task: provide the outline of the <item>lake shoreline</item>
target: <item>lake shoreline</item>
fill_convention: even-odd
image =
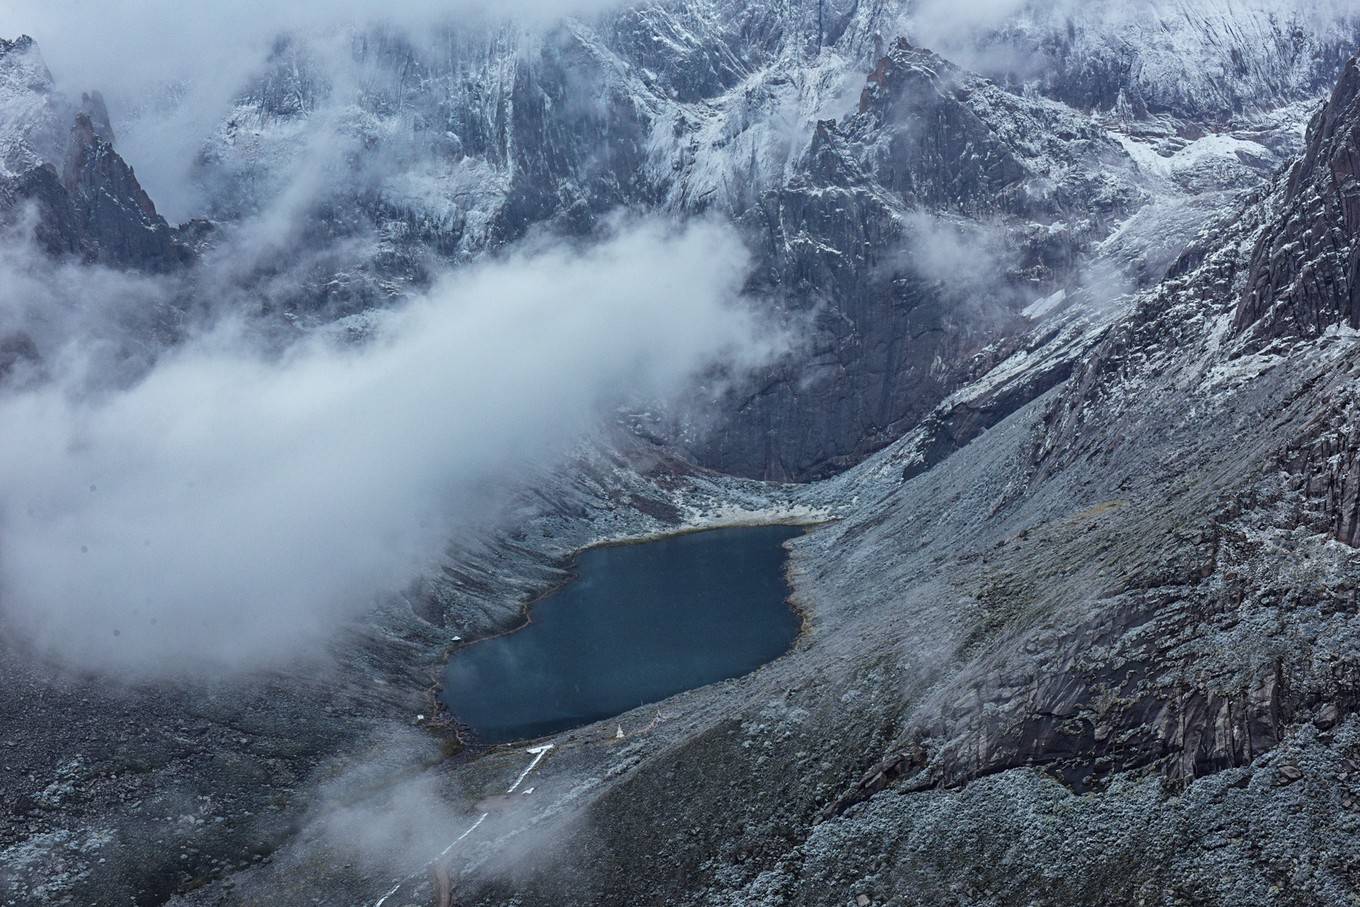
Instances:
[[[489,752],[501,747],[515,747],[548,739],[562,732],[493,743],[479,742],[471,729],[444,702],[444,681],[451,659],[467,648],[517,634],[533,626],[535,608],[580,580],[579,562],[583,556],[602,549],[623,548],[661,542],[717,531],[785,527],[802,529],[803,533],[785,540],[780,544],[784,551],[781,577],[787,592],[782,600],[798,622],[796,633],[783,652],[740,676],[746,676],[785,657],[807,640],[811,626],[811,612],[798,598],[794,583],[795,573],[788,543],[836,520],[820,516],[787,513],[746,519],[722,520],[615,538],[600,539],[580,547],[561,557],[554,566],[564,573],[562,578],[526,600],[521,607],[515,624],[497,632],[457,640],[444,649],[432,685],[427,691],[432,717],[424,724],[445,739],[451,734],[458,748],[449,756]],[[736,677],[711,681],[690,689],[730,680]]]

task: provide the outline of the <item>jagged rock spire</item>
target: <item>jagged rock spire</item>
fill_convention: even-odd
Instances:
[[[1350,59],[1330,99],[1309,125],[1306,152],[1290,171],[1278,202],[1282,214],[1268,226],[1256,244],[1245,289],[1236,312],[1236,328],[1267,338],[1287,336],[1315,336],[1338,324],[1360,329],[1360,58]]]

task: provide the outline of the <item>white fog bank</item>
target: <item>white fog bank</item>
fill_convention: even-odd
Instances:
[[[270,359],[221,329],[181,348],[130,388],[91,397],[74,379],[0,396],[0,611],[9,625],[49,654],[82,665],[149,675],[193,669],[254,668],[316,649],[339,625],[427,569],[453,533],[486,505],[487,490],[511,482],[524,466],[558,463],[622,400],[668,400],[692,391],[702,373],[718,368],[738,373],[779,353],[779,335],[762,327],[739,298],[748,257],[730,229],[704,223],[677,232],[654,224],[632,224],[590,249],[546,248],[460,271],[384,321],[375,340],[357,348],[313,341]]]

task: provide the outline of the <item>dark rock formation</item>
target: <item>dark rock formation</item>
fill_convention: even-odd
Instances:
[[[1304,433],[1304,442],[1281,457],[1281,466],[1297,479],[1298,486],[1312,504],[1309,523],[1331,533],[1338,541],[1360,548],[1360,425],[1356,408],[1347,402],[1321,415]]]
[[[1306,151],[1290,170],[1271,203],[1280,212],[1265,227],[1255,245],[1242,294],[1235,315],[1235,327],[1246,336],[1248,350],[1258,350],[1273,341],[1295,341],[1317,337],[1337,328],[1348,333],[1360,329],[1360,60],[1351,59],[1328,103],[1310,123]],[[1360,414],[1349,395],[1339,394],[1326,401],[1290,448],[1281,454],[1280,463],[1310,502],[1307,521],[1353,547],[1360,542]]]
[[[0,42],[0,84],[11,105],[22,107],[29,122],[16,124],[20,129],[0,156],[0,225],[14,227],[33,213],[31,228],[40,247],[54,255],[75,255],[86,261],[156,272],[167,271],[187,264],[194,256],[160,215],[131,168],[113,149],[114,134],[103,98],[96,92],[83,95],[75,104],[58,94],[31,38]]]
[[[901,38],[871,72],[858,109],[871,122],[878,141],[875,171],[884,186],[930,209],[944,209],[979,218],[1003,212],[1051,223],[1061,215],[1109,219],[1125,212],[1137,200],[1131,188],[1110,179],[1106,172],[1128,167],[1126,155],[1102,128],[1070,116],[1063,108],[1026,101],[956,67],[929,50],[917,49]],[[1098,232],[1099,224],[1081,227]]]
[[[507,107],[506,135],[514,138],[506,150],[512,179],[507,199],[499,213],[496,239],[503,242],[520,238],[533,225],[554,221],[573,234],[589,234],[596,219],[613,209],[629,205],[654,206],[660,198],[644,175],[648,122],[636,99],[608,77],[609,59],[568,28],[553,33],[535,65],[517,67]]]
[[[1029,291],[1059,284],[1122,213],[1142,202],[1131,162],[1113,139],[1058,104],[1015,96],[924,51],[901,43],[885,53],[872,28],[880,14],[857,5],[825,2],[778,9],[736,4],[721,17],[695,4],[648,4],[592,24],[573,22],[509,54],[513,36],[452,33],[434,40],[436,54],[387,35],[358,42],[364,63],[391,72],[399,89],[365,101],[380,116],[409,115],[419,126],[410,146],[395,145],[389,132],[371,137],[376,156],[429,155],[441,165],[479,173],[477,187],[462,184],[434,218],[416,198],[390,198],[356,152],[355,180],[314,212],[344,230],[370,231],[383,237],[378,260],[363,265],[376,282],[418,278],[421,247],[447,257],[469,257],[540,229],[589,236],[610,211],[663,211],[682,217],[713,210],[739,223],[757,257],[751,289],[811,328],[791,360],[721,403],[718,422],[707,404],[692,452],[703,465],[745,475],[801,481],[834,473],[887,444],[957,387],[973,354],[1017,327],[1008,289],[961,307],[958,295],[912,273],[912,211],[994,221],[1016,251],[1015,279]],[[233,144],[278,122],[301,119],[327,90],[287,46],[247,100],[260,112],[260,123],[238,114],[204,155],[201,171],[227,217],[254,209],[249,193],[270,182]],[[880,63],[861,110],[805,128],[786,108],[798,102],[799,60],[814,52]],[[302,295],[294,306],[305,311],[327,301]],[[864,79],[850,67],[847,82]]]
[[[1347,65],[1327,105],[1310,123],[1305,154],[1291,169],[1279,203],[1282,215],[1269,225],[1255,247],[1244,293],[1236,314],[1236,327],[1266,339],[1283,336],[1315,337],[1334,324],[1360,330],[1360,65],[1353,58]]]
[[[1008,294],[1036,293],[1071,276],[1083,250],[1106,233],[1117,217],[1139,204],[1138,192],[1124,176],[1132,169],[1126,155],[1107,135],[1058,108],[1016,97],[930,53],[899,40],[870,73],[856,113],[842,122],[820,122],[794,175],[783,187],[765,193],[742,220],[755,236],[761,261],[757,288],[818,311],[817,332],[798,360],[751,395],[732,402],[730,422],[741,430],[716,430],[698,453],[703,462],[738,474],[797,480],[822,477],[843,469],[900,435],[967,379],[972,357],[989,344],[1025,326],[1007,303]],[[1009,225],[1004,243],[1015,251],[1014,267],[977,290],[984,298],[961,298],[914,271],[910,261],[923,245],[910,217],[912,211],[935,211]]]
[[[167,271],[192,261],[192,253],[178,241],[173,230],[157,212],[154,204],[138,182],[133,171],[113,149],[105,115],[102,123],[87,112],[76,114],[68,146],[62,184],[68,196],[75,232],[72,240],[87,250],[87,256],[105,263],[154,271]]]

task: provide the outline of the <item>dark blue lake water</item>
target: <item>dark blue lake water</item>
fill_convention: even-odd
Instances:
[[[452,714],[484,744],[534,738],[604,719],[689,689],[745,674],[788,651],[800,631],[801,621],[788,602],[783,542],[803,532],[797,527],[771,526],[712,530],[638,544],[595,548],[582,553],[575,564],[576,579],[532,606],[528,625],[510,634],[470,644],[453,655],[446,670],[442,698]]]

